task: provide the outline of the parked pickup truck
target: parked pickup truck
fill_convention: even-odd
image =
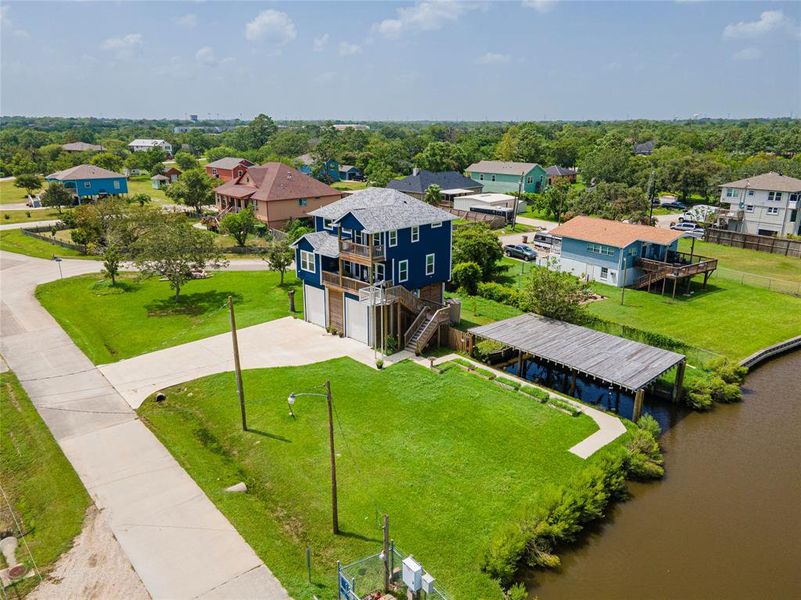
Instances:
[[[681,231],[690,236],[699,239],[703,238],[704,234],[704,229],[700,226],[694,223],[686,222],[682,222],[677,224],[671,225],[671,229],[678,231]]]
[[[510,244],[504,246],[503,249],[505,254],[510,257],[517,258],[527,261],[537,260],[537,252],[530,247],[524,244]]]

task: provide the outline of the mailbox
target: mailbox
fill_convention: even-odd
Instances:
[[[402,561],[402,576],[403,582],[411,592],[418,592],[422,587],[423,571],[422,567],[411,555]]]

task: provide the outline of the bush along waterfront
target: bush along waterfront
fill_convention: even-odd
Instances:
[[[526,567],[541,568],[558,568],[561,563],[557,552],[560,546],[575,541],[587,524],[603,517],[610,502],[625,500],[628,496],[626,479],[642,481],[661,478],[664,474],[663,459],[658,441],[659,426],[653,418],[646,415],[630,433],[630,437],[625,449],[612,454],[584,470],[566,486],[546,486],[534,497],[527,500],[517,521],[504,524],[492,536],[482,562],[482,570],[497,580],[509,598],[526,597],[520,595],[523,586],[517,581]]]

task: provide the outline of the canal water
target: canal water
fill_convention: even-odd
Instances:
[[[543,599],[712,599],[801,598],[801,352],[797,351],[761,365],[747,377],[742,404],[716,406],[711,413],[685,413],[674,419],[661,440],[665,453],[667,473],[661,482],[631,485],[632,499],[613,508],[605,521],[588,532],[580,542],[562,553],[562,572],[533,571],[528,582],[531,596]]]

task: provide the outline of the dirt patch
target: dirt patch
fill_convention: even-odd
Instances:
[[[124,598],[128,600],[149,600],[150,596],[122,550],[101,512],[93,504],[87,511],[82,530],[71,549],[60,558],[50,571],[44,581],[37,586],[27,598],[34,600],[59,600],[75,598]]]

